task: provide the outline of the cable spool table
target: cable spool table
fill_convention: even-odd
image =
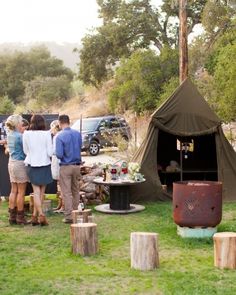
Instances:
[[[103,178],[96,178],[93,182],[98,185],[102,185],[109,186],[110,194],[110,200],[109,204],[105,204],[99,205],[95,207],[95,210],[105,213],[113,213],[124,214],[138,212],[144,210],[145,208],[144,206],[136,204],[130,204],[130,186],[137,185],[145,181],[145,178],[141,181],[125,180],[118,179],[118,180],[103,181]]]

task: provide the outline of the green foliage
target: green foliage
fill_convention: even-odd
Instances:
[[[25,96],[26,100],[36,99],[39,103],[44,104],[46,103],[51,104],[56,101],[59,100],[64,100],[68,99],[70,92],[70,82],[66,76],[48,77],[44,77],[40,76],[35,78],[35,79],[28,82],[26,82],[25,91]]]
[[[152,50],[142,50],[134,52],[129,59],[123,59],[121,62],[121,66],[117,69],[115,79],[115,86],[109,95],[109,104],[112,111],[117,110],[122,112],[130,108],[139,113],[148,110],[152,110],[156,107],[161,91],[162,84],[169,80],[172,75],[177,75],[178,71],[178,55],[176,51],[165,46],[159,56]]]
[[[56,77],[64,75],[67,79],[71,81],[73,77],[72,71],[64,66],[62,61],[56,58],[51,56],[49,51],[44,47],[37,47],[32,49],[28,52],[15,52],[10,54],[8,53],[0,55],[0,96],[7,94],[9,98],[16,102],[22,101],[24,95],[25,87],[25,82],[32,81],[36,76],[49,77]]]
[[[85,91],[83,82],[79,80],[74,80],[71,84],[72,91],[72,95],[75,96],[79,96],[83,95]]]
[[[207,0],[202,15],[202,23],[206,32],[214,37],[219,33],[223,31],[227,28],[231,21],[235,12],[231,7],[227,5],[228,1],[224,0],[214,1],[216,0]]]
[[[221,118],[225,121],[235,120],[236,116],[236,82],[235,84],[236,78],[236,58],[235,60],[236,52],[236,41],[233,45],[230,44],[223,48],[219,53],[217,63],[215,67],[214,78],[214,85],[217,93],[217,97],[213,101],[217,102],[217,112]]]
[[[208,58],[209,54],[209,50],[208,45],[206,41],[204,36],[200,35],[201,36],[196,37],[191,44],[190,43],[188,47],[189,63],[189,71],[190,75],[194,75],[199,69],[203,68],[205,63]]]
[[[165,0],[160,11],[152,5],[151,0],[133,0],[129,1],[121,0],[96,0],[100,7],[99,14],[103,21],[103,25],[91,34],[86,35],[82,41],[84,46],[80,52],[80,61],[79,78],[86,84],[91,84],[97,87],[104,81],[111,77],[113,73],[114,66],[123,57],[128,58],[136,49],[148,49],[151,45],[155,46],[157,50],[161,51],[165,46],[175,48],[178,46],[178,22],[176,8],[171,8],[172,0]],[[192,1],[188,8],[188,22],[189,26],[188,31],[190,34],[195,24],[200,23],[200,17],[206,0],[200,0],[198,1]]]
[[[221,52],[224,48],[226,46],[229,44],[232,44],[236,42],[236,21],[232,21],[231,24],[227,30],[218,38],[217,39],[214,44],[211,48],[210,52],[208,52],[208,55],[205,64],[205,66],[208,71],[211,75],[213,75],[218,61],[218,57]]]
[[[14,112],[15,106],[13,102],[7,97],[9,96],[3,96],[5,97],[0,97],[0,112],[1,116],[3,114],[12,114]]]
[[[160,94],[157,106],[159,106],[167,99],[171,96],[179,85],[179,77],[173,76],[175,77],[171,77],[167,82],[163,84],[161,94]]]

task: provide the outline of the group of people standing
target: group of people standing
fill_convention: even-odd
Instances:
[[[9,117],[6,122],[7,134],[7,146],[9,154],[9,162],[8,167],[11,185],[11,190],[9,198],[9,224],[26,224],[31,223],[33,226],[38,225],[44,226],[49,224],[42,210],[42,203],[44,198],[46,186],[53,181],[51,166],[51,162],[53,155],[57,157],[59,165],[59,180],[62,197],[64,201],[64,210],[65,218],[62,220],[66,223],[72,223],[72,210],[77,208],[80,200],[79,189],[82,138],[80,132],[70,128],[70,118],[66,115],[60,115],[58,119],[58,128],[59,132],[53,134],[50,130],[46,130],[46,124],[43,116],[36,114],[32,116],[27,131],[25,126],[24,119],[19,115],[13,115]],[[31,183],[33,190],[33,199],[34,207],[30,223],[25,219],[24,208],[24,199],[28,181]]]

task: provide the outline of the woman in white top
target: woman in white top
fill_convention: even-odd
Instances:
[[[34,202],[34,209],[32,217],[32,225],[48,225],[46,218],[42,210],[42,202],[45,192],[46,185],[53,181],[51,173],[51,157],[53,152],[53,148],[51,135],[50,131],[46,131],[46,126],[44,118],[40,115],[33,115],[31,118],[29,131],[25,131],[23,135],[23,145],[24,153],[26,154],[25,163],[27,166],[27,172],[31,183],[33,188]]]

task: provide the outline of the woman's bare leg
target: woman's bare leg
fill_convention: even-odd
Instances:
[[[41,203],[42,205],[45,199],[45,194],[46,186],[42,185],[40,187],[40,193]]]
[[[17,186],[18,189],[17,194],[17,210],[19,211],[23,211],[24,209],[24,204],[25,194],[27,183],[18,183]]]
[[[11,209],[15,209],[17,201],[17,183],[12,182],[11,185],[11,190],[9,198],[9,208]]]
[[[33,215],[36,216],[38,212],[39,215],[43,215],[41,200],[41,190],[40,186],[34,185],[32,184],[34,195],[34,208]]]

